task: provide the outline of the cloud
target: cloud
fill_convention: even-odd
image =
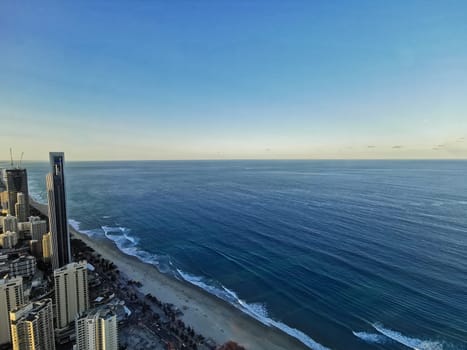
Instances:
[[[374,149],[372,148],[376,148],[376,146],[372,145],[368,145],[367,148]]]
[[[401,145],[395,145],[391,148],[396,149],[400,149],[404,147]]]
[[[456,142],[461,143],[465,141],[465,137],[461,137],[457,139]]]

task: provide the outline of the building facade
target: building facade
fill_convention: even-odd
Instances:
[[[60,268],[54,271],[55,296],[57,328],[62,329],[70,325],[70,323],[74,321],[77,315],[89,309],[89,296],[88,287],[87,264],[85,260],[78,263],[71,263]]]
[[[51,299],[44,299],[15,309],[10,312],[10,321],[13,350],[55,350],[55,345],[53,321],[53,308]]]
[[[117,318],[114,312],[105,307],[99,309],[95,309],[81,314],[77,317],[75,325],[76,333],[76,350],[118,350],[118,331]]]
[[[64,154],[61,152],[50,152],[50,158],[51,172],[47,175],[46,180],[48,201],[49,219],[50,229],[52,241],[52,265],[53,269],[57,269],[70,263],[71,259],[70,236],[69,236],[66,206],[65,179],[64,174]]]
[[[9,315],[10,311],[24,304],[23,285],[21,276],[17,278],[10,278],[0,279],[0,345],[7,344],[11,342],[10,334],[9,319]]]

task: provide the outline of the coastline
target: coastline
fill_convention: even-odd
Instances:
[[[143,262],[136,257],[128,255],[120,251],[113,241],[103,238],[92,238],[69,226],[71,234],[92,248],[104,258],[113,262],[122,273],[134,280],[140,281],[143,285],[140,289],[143,294],[150,293],[166,303],[171,303],[178,307],[183,313],[182,320],[207,338],[212,338],[216,343],[221,344],[231,340],[235,341],[249,350],[277,350],[281,349],[300,350],[310,349],[305,344],[273,326],[267,326],[223,300],[188,282],[176,279],[162,273],[154,266]],[[47,210],[47,205],[31,201],[31,205],[40,211],[46,214]]]

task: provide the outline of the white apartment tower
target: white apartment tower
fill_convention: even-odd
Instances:
[[[103,308],[95,309],[81,314],[77,317],[75,325],[76,331],[76,344],[77,350],[118,350],[118,331],[117,318],[114,312],[105,307]]]
[[[2,220],[3,232],[11,231],[12,232],[18,232],[18,221],[16,217],[11,215],[6,215],[8,216],[2,217]]]
[[[86,261],[82,261],[78,263],[74,262],[64,266],[58,269],[54,270],[55,292],[56,314],[57,321],[56,325],[58,329],[63,329],[73,322],[78,314],[88,309],[89,309],[89,297],[88,290],[87,267]]]
[[[53,307],[51,299],[42,299],[42,300],[28,304],[22,307],[15,309],[10,312],[10,321],[13,350],[55,350],[55,346],[53,322]]]
[[[19,222],[26,222],[28,213],[27,212],[27,208],[25,195],[23,193],[19,192],[17,194],[17,201],[15,205],[15,215],[17,218]]]
[[[0,235],[0,246],[4,249],[11,249],[15,247],[17,245],[18,241],[18,234],[15,232],[6,231],[5,233],[1,234]]]
[[[11,310],[21,306],[24,302],[23,288],[22,277],[6,279],[0,279],[0,346],[11,342],[10,334],[9,319],[9,314]]]

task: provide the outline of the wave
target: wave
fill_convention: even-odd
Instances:
[[[80,224],[82,224],[78,221],[73,219],[68,219],[68,224],[71,226],[77,231],[87,235],[87,236],[92,237],[93,237],[99,234],[100,233],[95,231],[97,230],[83,230],[80,228]]]
[[[380,323],[376,323],[371,326],[381,334],[393,340],[414,350],[444,350],[443,343],[437,341],[423,340],[406,336],[399,332],[390,329],[384,328]]]
[[[281,322],[269,318],[266,305],[258,303],[253,303],[249,304],[239,298],[235,292],[225,287],[216,281],[208,280],[202,277],[192,275],[174,267],[169,257],[165,255],[152,254],[138,247],[139,239],[129,233],[132,231],[128,228],[120,226],[103,226],[99,229],[89,230],[81,230],[79,221],[72,219],[68,219],[69,223],[74,229],[91,237],[95,236],[102,235],[111,240],[115,243],[119,250],[128,255],[136,257],[143,262],[155,266],[160,272],[165,273],[184,280],[203,289],[208,292],[229,303],[267,326],[273,326],[279,329],[298,340],[313,350],[330,350],[318,343],[304,333]]]
[[[176,276],[169,257],[165,255],[152,254],[138,247],[139,239],[136,237],[130,234],[131,230],[125,227],[117,226],[119,227],[103,226],[99,229],[103,232],[105,237],[111,240],[115,243],[119,250],[128,255],[133,256],[145,263],[155,266],[160,272],[170,274]]]
[[[381,334],[370,333],[364,332],[358,332],[352,331],[353,334],[357,337],[369,343],[374,343],[383,344],[387,342],[388,338],[385,336]]]
[[[235,292],[214,281],[211,281],[199,276],[195,276],[176,268],[178,275],[186,281],[201,288],[227,302],[269,327],[273,326],[279,329],[298,340],[310,348],[316,350],[329,350],[328,348],[318,343],[301,331],[291,327],[282,322],[271,319],[268,315],[267,309],[265,304],[257,303],[250,304],[240,299]]]

